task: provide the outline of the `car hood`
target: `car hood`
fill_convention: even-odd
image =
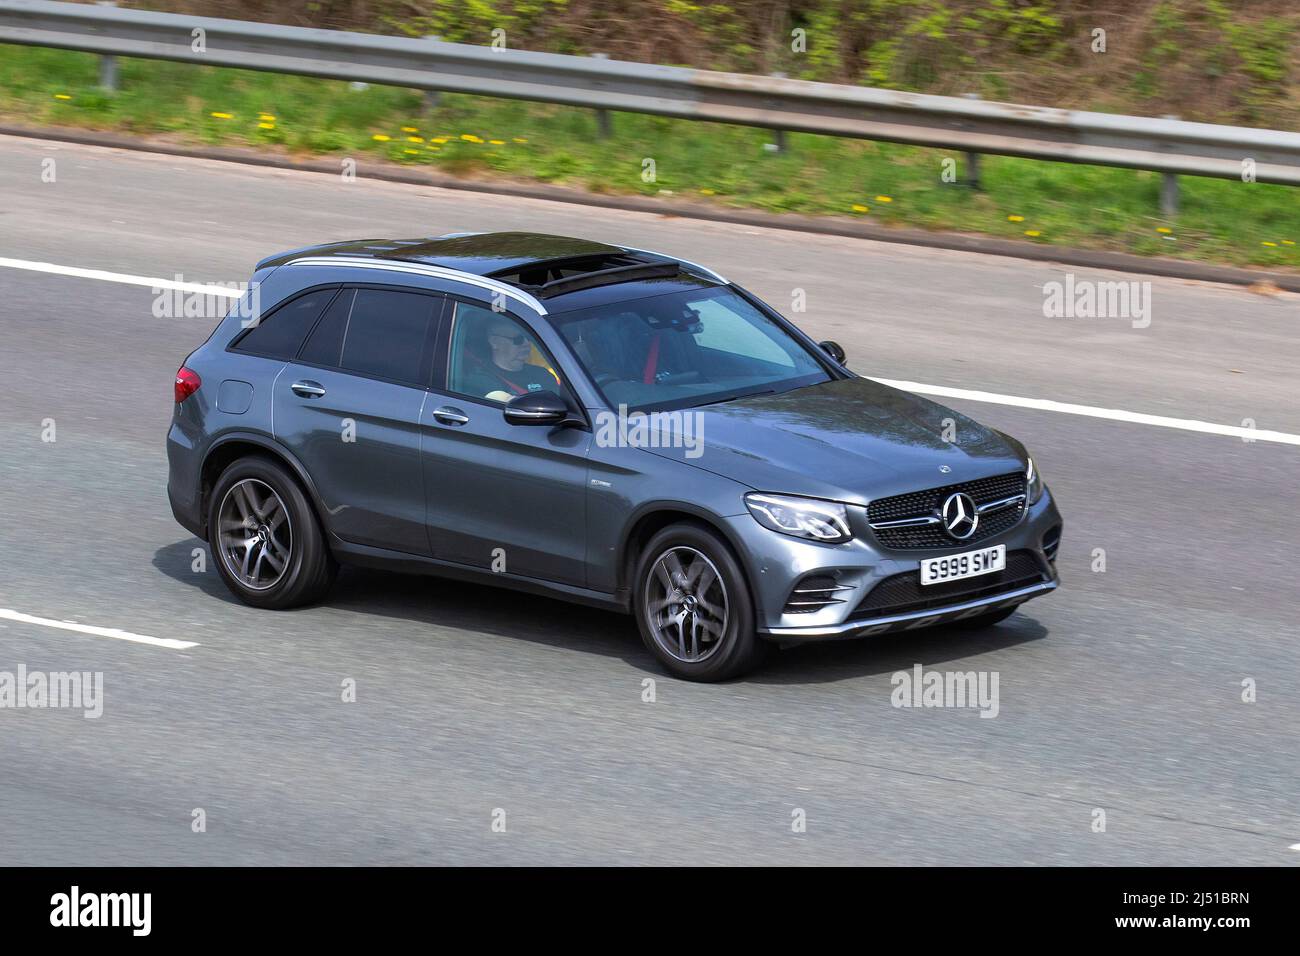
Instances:
[[[1014,440],[936,402],[861,377],[834,381],[776,394],[751,397],[674,413],[691,416],[697,439],[682,446],[646,450],[728,477],[761,491],[812,496],[865,504],[871,499],[996,475],[1024,469],[1024,451]]]

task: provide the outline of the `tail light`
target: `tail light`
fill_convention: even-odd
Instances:
[[[176,403],[181,403],[201,387],[201,380],[198,374],[183,365],[176,374],[174,389],[174,399]]]

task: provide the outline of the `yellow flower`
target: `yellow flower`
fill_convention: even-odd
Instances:
[[[525,144],[529,141],[525,138],[514,137],[513,140],[516,143],[521,144]]]
[[[54,98],[60,100],[70,100],[73,98],[67,94],[54,94]]]
[[[874,198],[877,202],[886,203],[892,203],[892,198],[888,196],[882,195],[878,195]]]
[[[428,150],[433,151],[440,151],[440,146],[430,144],[427,147]]]
[[[420,130],[416,127],[409,126],[405,126],[401,128],[401,132],[410,133],[416,133]]]
[[[276,128],[274,123],[264,122],[258,124],[258,129],[268,130],[272,130]]]
[[[407,139],[408,142],[417,143],[424,143],[424,138],[417,136],[408,136]]]
[[[431,142],[441,144],[445,144],[451,138],[447,136],[432,138]]]
[[[1171,234],[1172,230],[1170,227],[1157,227],[1156,230],[1158,233],[1165,234]]]
[[[1276,247],[1277,243],[1270,241],[1262,241],[1261,244],[1268,247]]]
[[[869,206],[859,204],[855,204],[851,206],[852,211],[860,213],[865,213],[869,212]]]
[[[405,154],[410,155],[418,155],[420,151],[413,149],[408,149],[410,148],[404,150]]]
[[[1281,241],[1284,245],[1293,246],[1296,244],[1294,241],[1285,239]]]
[[[391,139],[388,135],[382,134],[374,134],[372,137],[373,140],[379,142],[387,142]]]
[[[1007,216],[1007,221],[1012,222],[1020,222],[1024,221],[1024,217],[1019,215],[1012,214]]]
[[[1041,232],[1037,230],[1027,230],[1023,233],[1026,237],[1036,238],[1041,236]]]
[[[703,195],[710,196],[715,194],[714,190],[707,188],[702,188],[698,191]]]
[[[273,122],[276,120],[276,116],[271,114],[265,113],[259,114],[259,119],[263,122]]]
[[[483,143],[482,139],[476,135],[472,134],[462,134],[460,137],[461,140],[473,143]]]
[[[505,145],[505,141],[497,139],[489,141],[491,145]]]
[[[210,117],[226,120],[233,118],[233,114],[225,112],[211,112]]]

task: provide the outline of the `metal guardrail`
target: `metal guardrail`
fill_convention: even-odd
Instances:
[[[449,43],[428,39],[383,36],[38,0],[0,0],[0,42],[80,50],[111,56],[141,57],[480,95],[908,144],[956,151],[1149,170],[1166,174],[1164,201],[1168,212],[1176,205],[1176,174],[1300,185],[1300,133],[1036,107],[824,83]]]

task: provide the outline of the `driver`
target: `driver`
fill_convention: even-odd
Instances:
[[[547,368],[527,362],[533,351],[533,340],[509,319],[498,318],[491,321],[488,328],[487,340],[490,350],[489,360],[478,363],[469,376],[469,391],[495,401],[506,402],[520,395],[538,391],[556,389],[560,384],[558,376]]]

